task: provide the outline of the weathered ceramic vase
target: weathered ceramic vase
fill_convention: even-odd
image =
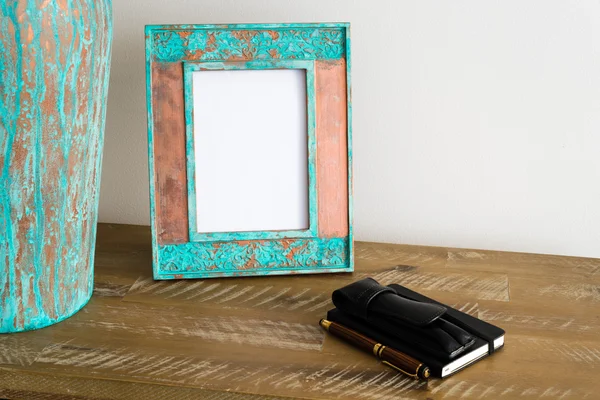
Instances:
[[[102,150],[112,34],[112,0],[1,0],[0,5],[0,333],[13,332],[41,328],[70,317],[87,303],[93,291],[93,265]]]

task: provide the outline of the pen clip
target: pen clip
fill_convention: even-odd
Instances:
[[[418,375],[416,373],[414,374],[408,373],[410,372],[405,371],[398,367],[394,365],[387,361],[382,361],[382,363],[404,374],[415,379],[418,379]]]

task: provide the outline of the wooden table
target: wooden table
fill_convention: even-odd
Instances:
[[[356,243],[356,273],[348,274],[153,282],[151,275],[150,228],[107,224],[99,226],[96,262],[96,289],[92,300],[79,314],[53,327],[26,333],[0,336],[0,399],[172,399],[329,398],[352,399],[539,398],[543,399],[600,398],[600,260],[515,253],[367,243]],[[325,334],[316,324],[331,306],[331,290],[368,275],[385,284],[397,282],[501,326],[507,331],[505,349],[446,380],[416,381],[395,373],[372,358]]]

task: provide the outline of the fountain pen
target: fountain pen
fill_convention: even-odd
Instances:
[[[430,372],[429,368],[419,361],[408,355],[381,344],[357,332],[338,323],[329,321],[325,319],[321,319],[319,323],[323,328],[333,335],[365,351],[372,353],[386,365],[406,375],[416,379],[426,379],[430,377]]]

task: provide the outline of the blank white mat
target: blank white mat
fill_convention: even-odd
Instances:
[[[308,155],[306,89],[306,70],[292,69],[272,69],[268,70],[226,70],[193,72],[193,129],[194,139],[197,227],[197,232],[221,232],[299,230],[309,228],[308,205]]]

